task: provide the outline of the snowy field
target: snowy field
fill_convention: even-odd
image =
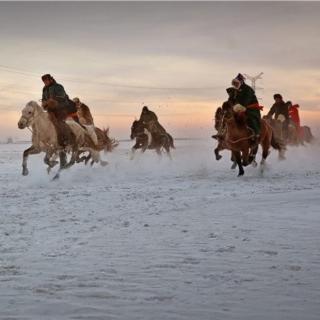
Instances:
[[[21,157],[26,145],[0,145],[0,319],[30,319],[142,320],[186,319],[191,320],[254,320],[273,319],[320,320],[320,145],[288,149],[287,161],[278,162],[276,152],[272,153],[268,161],[268,168],[262,177],[257,168],[247,168],[245,176],[238,179],[235,171],[230,170],[229,154],[224,152],[222,161],[216,162],[213,157],[212,141],[177,141],[172,161],[149,152],[130,161],[127,153],[130,144],[122,143],[114,153],[104,156],[111,163],[106,167],[86,167],[79,165],[62,174],[60,180],[51,182],[42,163],[42,156],[30,156],[29,161],[30,176],[21,176]]]

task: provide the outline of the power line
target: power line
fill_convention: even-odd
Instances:
[[[194,91],[199,90],[215,90],[223,88],[222,86],[194,87],[164,87],[137,85],[124,84],[120,84],[108,81],[104,81],[102,82],[98,81],[86,80],[76,79],[73,77],[66,76],[68,77],[60,77],[65,81],[75,83],[93,84],[106,86],[118,88],[135,89],[161,90],[177,90],[175,91],[192,90]],[[21,69],[14,68],[4,65],[0,65],[0,69],[4,70],[6,72],[18,74],[31,77],[39,77],[39,75],[33,72]]]

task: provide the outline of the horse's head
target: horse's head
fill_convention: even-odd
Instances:
[[[223,119],[223,113],[224,113],[222,108],[220,107],[218,107],[215,113],[215,129],[218,130],[221,126]]]
[[[236,99],[238,92],[238,90],[233,87],[229,87],[231,88],[227,88],[226,90],[229,97],[228,100],[232,105],[235,105],[236,103]]]
[[[229,119],[233,116],[232,114],[229,110],[225,110],[221,107],[218,107],[215,114],[215,129],[218,131],[223,127],[228,119]]]
[[[131,134],[130,136],[131,140],[132,140],[138,136],[140,134],[144,132],[144,125],[142,121],[135,120],[132,125],[131,128]]]
[[[40,107],[39,106],[35,101],[31,101],[26,104],[26,105],[22,110],[22,114],[18,122],[18,127],[19,129],[23,129],[31,125],[32,125],[34,119]]]

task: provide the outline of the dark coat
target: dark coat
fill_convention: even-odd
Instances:
[[[155,113],[149,110],[145,110],[147,111],[142,111],[140,118],[140,120],[144,122],[145,123],[149,123],[151,121],[158,121],[158,119]]]
[[[251,105],[259,103],[258,102],[258,100],[253,89],[245,83],[243,83],[240,87],[237,93],[236,98],[236,102],[242,105],[242,106],[247,107]]]
[[[273,104],[273,105],[268,113],[268,117],[273,117],[271,116],[275,115],[275,119],[277,119],[280,114],[284,116],[287,121],[289,118],[289,111],[288,106],[284,101],[280,101]]]
[[[44,86],[42,96],[42,101],[45,102],[49,100],[50,99],[52,99],[58,102],[58,107],[59,109],[63,109],[69,114],[77,112],[77,110],[74,102],[70,100],[68,96],[65,91],[63,86],[55,82],[54,82],[48,86]]]
[[[42,96],[42,100],[45,101],[50,100],[48,99],[53,99],[59,102],[64,102],[68,100],[68,96],[65,91],[63,86],[55,82],[54,82],[48,86],[44,86]]]

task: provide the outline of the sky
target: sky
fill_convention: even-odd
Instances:
[[[71,98],[77,96],[90,107],[97,126],[110,128],[112,136],[121,139],[128,138],[132,121],[139,116],[142,106],[147,105],[158,114],[160,121],[166,129],[176,137],[209,137],[213,129],[213,115],[215,110],[226,98],[225,89],[230,86],[231,81],[239,72],[254,75],[264,71],[262,80],[258,82],[257,92],[266,113],[272,104],[273,93],[281,93],[285,99],[300,104],[302,123],[316,128],[320,127],[320,3],[313,2],[116,2],[0,2],[0,141],[10,136],[16,139],[28,139],[31,132],[18,130],[17,123],[22,109],[29,100],[40,100],[42,89],[41,74],[51,73],[58,82],[62,84]]]

